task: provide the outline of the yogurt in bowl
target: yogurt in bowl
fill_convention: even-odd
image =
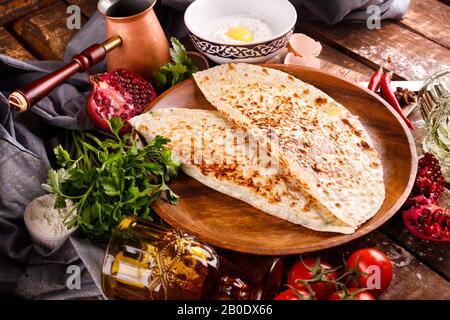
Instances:
[[[229,0],[225,1],[209,0],[196,0],[188,8],[185,13],[184,19],[191,40],[196,48],[216,63],[242,62],[251,63],[263,63],[275,57],[288,43],[297,20],[296,10],[288,0]]]

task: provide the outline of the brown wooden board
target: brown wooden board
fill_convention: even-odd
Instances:
[[[438,273],[448,281],[450,281],[450,260],[449,256],[450,248],[450,243],[436,243],[419,239],[415,237],[405,229],[400,212],[395,217],[388,222],[382,229],[388,236],[395,240],[395,242],[405,248],[421,261]]]
[[[82,12],[86,17],[90,17],[91,16],[97,11],[97,7],[98,1],[96,0],[66,0],[67,3],[79,6],[80,7]]]
[[[390,21],[382,21],[382,29],[368,30],[364,24],[340,23],[332,27],[320,22],[303,20],[298,23],[297,28],[316,39],[322,41],[373,68],[375,68],[379,65],[388,66],[388,58],[392,59],[389,69],[393,70],[399,77],[409,80],[422,80],[434,73],[450,66],[450,51],[438,44],[404,28]]]
[[[0,54],[4,54],[17,59],[24,60],[32,60],[34,59],[33,55],[20,45],[18,41],[8,32],[2,27],[0,27]]]
[[[25,42],[36,57],[47,60],[57,60],[62,59],[65,46],[73,35],[78,30],[69,30],[66,23],[69,16],[66,12],[68,4],[64,2],[59,2],[46,8],[39,10],[21,18],[12,24],[13,30],[20,39]],[[82,16],[82,24],[87,20]]]
[[[39,8],[42,8],[50,4],[59,1],[57,0],[5,0],[0,2],[0,25],[3,25],[9,22],[19,18]]]
[[[322,64],[321,65],[321,69],[327,72],[335,73],[346,78],[347,79],[355,81],[369,81],[371,76],[374,71],[367,66],[352,58],[324,43],[322,43],[322,51],[319,56],[321,60],[327,62]]]
[[[326,60],[322,60],[322,58],[319,58],[320,62],[320,70],[322,70],[331,74],[333,74],[337,76],[345,78],[346,80],[355,81],[353,82],[366,81],[368,77],[358,72],[354,71],[333,63]]]
[[[411,0],[410,8],[405,18],[399,21],[398,23],[407,27],[413,31],[449,49],[450,49],[450,6],[442,3],[436,0]]]
[[[370,232],[385,222],[396,212],[406,199],[415,177],[416,163],[416,152],[409,129],[394,116],[395,111],[373,93],[352,83],[314,69],[295,66],[272,65],[272,67],[285,71],[319,88],[344,105],[354,114],[358,115],[371,136],[383,163],[386,191],[386,199],[380,211],[369,221],[351,235],[344,235],[316,232],[266,214],[243,202],[215,191],[182,174],[172,185],[172,189],[182,197],[177,205],[173,206],[164,201],[157,201],[153,207],[164,220],[176,227],[198,236],[203,240],[217,246],[233,250],[250,253],[274,255],[299,253],[323,249],[350,241]],[[203,96],[194,81],[190,79],[166,92],[153,103],[150,108],[180,107],[213,109]]]

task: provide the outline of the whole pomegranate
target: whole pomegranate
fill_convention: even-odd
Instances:
[[[116,117],[120,117],[123,121],[125,125],[120,132],[123,133],[130,131],[131,127],[128,120],[144,111],[145,107],[156,98],[156,94],[151,84],[136,74],[126,69],[116,69],[106,73],[97,74],[90,77],[90,82],[92,85],[92,90],[87,101],[87,110],[91,120],[99,127],[103,130],[110,131],[107,121],[112,118]]]

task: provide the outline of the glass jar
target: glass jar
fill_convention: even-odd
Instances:
[[[219,261],[215,250],[199,241],[195,238],[180,231],[152,223],[146,220],[135,217],[127,217],[119,224],[111,239],[104,259],[102,271],[102,288],[106,297],[118,299],[147,299],[151,300],[202,299],[211,299],[216,294],[218,286],[219,268]]]
[[[244,254],[222,249],[218,249],[221,268],[218,292],[215,298],[222,300],[271,300],[275,297],[279,290],[281,285],[283,272],[283,261],[278,257]]]
[[[450,68],[437,73],[428,78],[424,83],[419,93],[418,102],[427,130],[427,134],[424,139],[423,144],[424,151],[433,153],[439,161],[444,175],[448,180],[450,177]]]

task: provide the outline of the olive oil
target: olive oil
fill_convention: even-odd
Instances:
[[[148,299],[152,300],[197,299],[211,299],[218,290],[218,276],[219,262],[215,250],[199,242],[194,238],[176,230],[170,229],[134,217],[124,219],[117,229],[111,240],[104,260],[102,274],[102,285],[104,293],[107,297],[119,299]]]

